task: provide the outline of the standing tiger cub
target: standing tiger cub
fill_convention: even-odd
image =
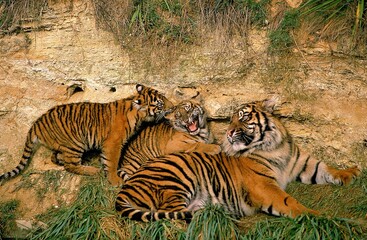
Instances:
[[[148,160],[167,154],[179,152],[190,152],[194,151],[201,152],[205,152],[209,154],[216,154],[220,152],[220,146],[212,143],[214,139],[209,129],[206,112],[200,105],[192,101],[182,101],[174,107],[172,111],[164,117],[168,120],[159,124],[151,125],[145,128],[125,145],[122,151],[120,162],[120,168],[117,174],[125,181],[144,163]]]
[[[16,176],[27,166],[36,150],[38,145],[43,145],[53,151],[52,162],[63,164],[66,170],[73,173],[88,175],[94,175],[101,170],[95,167],[82,165],[82,158],[85,153],[91,150],[97,150],[101,152],[100,156],[109,181],[113,186],[118,184],[122,181],[117,175],[117,170],[121,147],[144,121],[154,121],[162,118],[165,114],[167,109],[173,107],[172,103],[156,90],[139,84],[136,87],[137,93],[127,98],[108,103],[92,103],[86,102],[66,104],[57,106],[49,110],[34,122],[28,133],[22,158],[17,167],[11,171],[4,174],[0,175],[1,180]]]
[[[241,217],[251,215],[258,211],[262,211],[272,215],[294,217],[305,213],[318,214],[318,212],[304,206],[284,191],[288,183],[295,180],[308,184],[332,184],[343,185],[347,184],[361,172],[356,167],[340,170],[333,168],[303,152],[297,147],[281,122],[273,114],[274,101],[263,101],[244,105],[234,113],[229,127],[227,131],[224,149],[227,153],[212,155],[198,152],[166,155],[148,162],[144,165],[126,181],[118,195],[115,206],[117,211],[123,216],[134,220],[149,221],[165,218],[170,219],[190,219],[195,211],[204,207],[206,203],[220,204],[235,217]]]

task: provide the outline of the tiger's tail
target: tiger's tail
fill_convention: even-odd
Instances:
[[[21,160],[17,166],[15,168],[8,172],[4,173],[0,175],[0,182],[3,182],[4,180],[12,178],[18,176],[29,164],[32,158],[32,157],[36,151],[38,146],[38,139],[36,135],[33,130],[33,126],[28,134],[23,153]]]
[[[116,201],[115,210],[121,214],[121,217],[127,217],[132,220],[147,222],[161,220],[159,219],[180,220],[184,220],[188,222],[190,222],[192,218],[193,214],[191,211],[164,211],[160,212],[154,211],[146,211],[135,208],[128,203],[123,203],[123,205],[120,201]]]

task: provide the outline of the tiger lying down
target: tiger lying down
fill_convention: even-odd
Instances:
[[[122,181],[117,175],[118,162],[120,155],[120,146],[124,144],[130,136],[132,136],[143,122],[150,121],[156,121],[162,118],[174,106],[171,102],[155,89],[138,84],[136,87],[136,94],[127,98],[108,103],[95,103],[83,102],[60,105],[50,109],[37,120],[31,127],[28,133],[22,158],[17,167],[6,173],[0,175],[0,181],[17,176],[29,163],[38,146],[42,145],[53,151],[52,161],[57,164],[63,165],[67,171],[79,174],[92,175],[99,173],[100,169],[95,167],[82,165],[82,159],[84,154],[91,150],[96,150],[101,151],[100,156],[106,172],[109,182],[113,185],[117,185]]]
[[[258,211],[262,211],[271,215],[295,217],[305,213],[318,214],[318,212],[304,206],[284,191],[288,183],[295,180],[308,184],[330,184],[345,185],[361,173],[357,167],[340,170],[333,168],[303,152],[295,144],[282,123],[272,114],[275,103],[272,99],[263,101],[245,104],[235,112],[227,131],[226,139],[223,145],[225,153],[214,155],[196,152],[190,153],[180,153],[163,156],[150,161],[129,178],[118,194],[115,207],[122,216],[135,220],[148,221],[162,219],[181,219],[190,220],[195,211],[204,207],[206,203],[220,204],[235,217],[241,217],[251,215]]]
[[[128,142],[123,148],[120,159],[118,175],[125,181],[144,163],[148,160],[164,155],[179,152],[204,152],[210,154],[215,154],[219,153],[221,149],[219,145],[211,144],[214,140],[208,126],[206,113],[202,107],[197,103],[193,101],[182,101],[174,107],[172,111],[164,118],[168,120],[159,124],[151,124],[146,127]]]

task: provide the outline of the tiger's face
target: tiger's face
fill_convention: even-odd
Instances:
[[[174,107],[173,111],[166,116],[166,117],[170,122],[175,129],[181,131],[187,132],[191,135],[198,135],[202,129],[206,128],[206,116],[205,112],[201,106],[191,101],[183,101]]]
[[[226,138],[223,145],[226,152],[230,155],[236,155],[245,153],[249,153],[257,149],[265,150],[269,150],[276,147],[283,139],[284,134],[281,132],[286,130],[272,114],[275,102],[268,100],[255,102],[245,104],[235,111],[231,119],[231,121],[226,133]]]
[[[158,121],[164,117],[173,107],[173,105],[164,95],[160,93],[156,90],[152,88],[146,87],[139,84],[135,86],[138,93],[136,97],[134,98],[133,103],[134,107],[137,108],[142,117],[144,117],[145,121],[151,122],[152,121]]]

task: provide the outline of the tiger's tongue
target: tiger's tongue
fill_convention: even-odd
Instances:
[[[195,122],[192,123],[188,125],[188,130],[189,128],[190,132],[193,132],[197,130],[197,127]]]

